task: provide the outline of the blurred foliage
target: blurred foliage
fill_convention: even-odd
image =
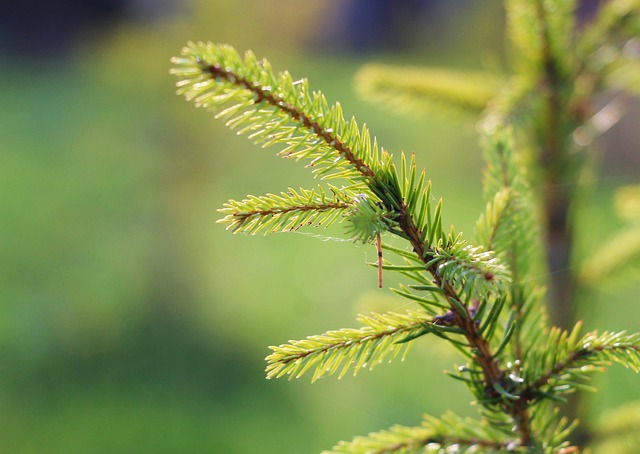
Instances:
[[[446,345],[413,349],[404,364],[351,380],[285,383],[264,380],[263,361],[266,345],[329,329],[358,312],[394,308],[398,300],[377,290],[375,272],[363,264],[375,256],[375,248],[297,236],[257,239],[230,235],[213,222],[220,216],[214,210],[229,198],[278,188],[286,171],[288,183],[307,174],[228,134],[223,127],[174,96],[174,82],[167,72],[169,58],[190,38],[229,42],[240,48],[252,48],[259,57],[267,53],[274,65],[311,78],[333,100],[340,99],[346,112],[362,117],[391,150],[420,151],[438,190],[448,194],[448,222],[470,231],[480,198],[479,151],[472,128],[460,135],[458,126],[428,117],[407,122],[358,102],[352,94],[351,77],[364,60],[338,55],[307,56],[306,44],[320,38],[340,2],[278,2],[193,0],[178,14],[153,22],[122,23],[106,36],[79,41],[72,60],[2,60],[0,122],[2,145],[0,224],[0,350],[2,354],[0,420],[3,424],[0,452],[131,452],[280,452],[280,441],[286,438],[293,452],[315,452],[355,433],[365,433],[393,422],[415,424],[407,415],[420,415],[425,400],[436,414],[450,408],[464,414],[464,399],[438,392],[439,375],[404,374],[407,367],[441,370],[451,362]],[[598,397],[605,407],[623,399],[617,392],[628,376],[610,374],[611,384]],[[318,262],[314,283],[294,279],[300,266],[310,260]],[[590,316],[618,319],[628,307],[595,308]],[[457,180],[443,171],[453,160],[467,165]],[[478,34],[498,27],[484,14]],[[242,165],[244,153],[252,153],[253,169]],[[329,408],[341,417],[324,418]],[[299,27],[282,27],[285,14],[287,24],[306,24]],[[598,216],[591,220],[597,233]],[[307,27],[313,17],[318,27]],[[610,200],[601,195],[601,207]]]

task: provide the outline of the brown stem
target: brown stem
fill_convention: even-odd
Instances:
[[[563,99],[562,95],[564,80],[557,58],[553,53],[548,25],[548,17],[542,0],[536,0],[537,25],[541,28],[542,50],[542,72],[541,85],[545,107],[542,125],[539,132],[540,154],[540,164],[543,174],[543,206],[545,218],[546,254],[549,277],[549,311],[552,324],[567,330],[571,329],[576,322],[575,303],[576,283],[571,265],[574,242],[573,229],[570,218],[570,209],[574,197],[573,164],[569,154],[567,132],[573,123],[571,109]],[[570,396],[564,412],[567,418],[572,421],[577,420],[580,409],[580,393]],[[573,434],[573,441],[583,438],[579,430]]]
[[[468,309],[466,314],[460,313],[454,304],[450,303],[451,313],[453,314],[454,324],[463,329],[469,346],[474,353],[474,359],[482,370],[486,389],[491,396],[498,397],[494,388],[495,384],[501,386],[506,382],[505,372],[499,367],[499,363],[492,353],[488,340],[480,334],[478,326],[473,319],[472,315]],[[426,265],[431,259],[431,251],[426,249],[423,241],[421,232],[408,212],[405,204],[401,203],[397,220],[401,229],[407,236],[415,252]],[[531,444],[532,438],[528,408],[528,402],[520,398],[509,405],[503,405],[505,411],[510,414],[516,424],[520,439],[521,445],[526,446]],[[442,289],[447,300],[462,301],[451,283],[443,280],[435,264],[430,264],[427,269],[433,276],[438,286]]]
[[[536,0],[536,7],[542,42],[542,71],[541,88],[545,102],[544,122],[539,132],[540,152],[540,163],[543,173],[543,207],[546,220],[546,255],[550,278],[549,282],[550,312],[552,324],[565,329],[570,329],[575,324],[574,304],[575,288],[571,270],[571,260],[573,248],[573,236],[569,216],[575,182],[571,181],[571,164],[562,130],[567,121],[563,116],[563,101],[560,93],[563,83],[560,69],[552,52],[551,42],[547,26],[548,18],[542,0]]]
[[[569,220],[569,207],[572,196],[571,189],[566,187],[568,183],[559,183],[553,170],[548,170],[547,175],[547,188],[544,194],[544,207],[546,218],[546,234],[547,262],[550,275],[549,282],[550,313],[552,324],[564,329],[571,329],[575,323],[576,316],[574,307],[575,279],[571,267],[571,259],[573,247],[573,234]]]
[[[244,212],[236,212],[232,214],[234,221],[234,225],[242,226],[242,225],[255,216],[261,217],[272,216],[276,216],[293,212],[304,212],[311,211],[322,212],[330,210],[343,209],[349,208],[349,204],[342,202],[329,202],[331,203],[312,205],[301,205],[282,207],[276,207],[263,210],[258,209]]]

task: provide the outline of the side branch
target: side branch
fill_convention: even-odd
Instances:
[[[426,449],[430,452],[435,449],[442,450],[468,451],[486,450],[504,452],[512,444],[512,440],[505,440],[504,434],[483,422],[461,417],[449,412],[438,418],[425,414],[423,423],[419,426],[409,427],[397,425],[385,430],[358,437],[349,442],[341,442],[323,454],[371,453],[375,454],[407,452],[422,452]]]
[[[301,205],[281,207],[274,207],[267,209],[256,209],[244,212],[239,211],[235,212],[230,215],[233,219],[233,223],[237,225],[242,225],[254,217],[268,217],[279,216],[291,213],[315,212],[319,213],[332,210],[345,210],[351,207],[347,202],[330,202],[330,203],[314,205]]]
[[[287,375],[291,378],[298,378],[312,368],[316,368],[311,381],[338,372],[340,378],[352,369],[355,376],[363,367],[373,368],[387,358],[391,359],[402,352],[406,353],[411,343],[403,341],[421,334],[425,324],[430,322],[426,313],[419,311],[409,311],[405,314],[391,313],[360,316],[360,320],[365,323],[364,327],[357,329],[344,329],[326,332],[321,335],[310,336],[302,340],[296,340],[284,345],[270,347],[273,353],[267,357],[267,378],[277,378]]]
[[[369,179],[374,179],[375,175],[374,171],[364,163],[362,159],[358,158],[352,150],[334,134],[332,130],[324,128],[317,122],[291,104],[287,103],[269,91],[267,87],[263,87],[235,74],[235,73],[216,64],[208,64],[202,60],[198,59],[198,63],[203,71],[209,72],[214,79],[219,78],[225,80],[234,85],[238,85],[254,94],[254,103],[257,104],[264,102],[289,115],[293,121],[300,123],[301,125],[310,130],[338,153],[338,155],[343,157],[355,167],[359,173]]]
[[[452,447],[450,446],[476,448],[476,447],[497,450],[503,450],[508,448],[511,442],[498,442],[490,440],[460,438],[452,436],[428,436],[423,438],[409,439],[394,443],[381,446],[377,449],[365,451],[371,454],[382,454],[402,452],[412,452],[423,449],[430,445],[436,444],[442,447]]]
[[[631,342],[622,341],[611,344],[596,345],[588,347],[582,347],[572,352],[563,360],[556,363],[543,375],[537,380],[522,391],[522,397],[527,400],[533,400],[540,396],[542,388],[546,386],[552,386],[552,381],[568,374],[572,375],[573,371],[577,371],[574,375],[582,375],[600,370],[603,364],[602,360],[591,360],[587,361],[590,357],[599,355],[600,354],[604,356],[603,361],[613,360],[636,371],[640,371],[640,346]]]

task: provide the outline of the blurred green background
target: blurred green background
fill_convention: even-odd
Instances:
[[[445,221],[470,234],[481,208],[481,160],[473,123],[450,117],[400,118],[353,96],[353,74],[368,61],[495,69],[502,67],[503,21],[500,2],[404,2],[421,13],[378,18],[356,1],[195,1],[136,2],[105,21],[85,21],[56,48],[55,31],[38,45],[19,39],[2,54],[0,80],[0,180],[2,199],[0,206],[0,453],[151,452],[289,453],[318,452],[342,439],[399,424],[417,425],[424,411],[437,415],[448,409],[472,415],[467,390],[441,373],[460,359],[438,340],[425,339],[414,347],[407,360],[339,380],[330,377],[312,385],[308,381],[264,380],[266,347],[336,328],[355,326],[357,313],[397,308],[405,303],[386,290],[377,290],[376,272],[364,264],[375,256],[375,248],[300,235],[234,236],[215,223],[217,210],[228,199],[315,184],[303,168],[228,132],[214,117],[176,96],[169,60],[189,40],[224,42],[269,58],[276,70],[289,69],[296,78],[305,76],[332,101],[340,100],[347,114],[368,125],[384,147],[395,153],[415,151],[434,183],[434,193],[445,196]],[[632,288],[622,297],[607,292],[592,295],[584,312],[589,328],[640,330],[640,310]],[[638,178],[628,166],[611,166],[579,214],[590,223],[582,242],[586,245],[607,234],[603,221],[614,185]],[[616,367],[611,374],[597,379],[603,390],[591,400],[596,412],[639,397],[636,377]],[[31,38],[37,34],[41,23],[33,20],[18,28]],[[386,285],[393,285],[394,276],[386,275]],[[60,18],[50,15],[46,25]]]

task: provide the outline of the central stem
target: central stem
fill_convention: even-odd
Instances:
[[[479,328],[468,309],[465,314],[459,312],[457,306],[449,301],[454,299],[462,303],[458,293],[450,282],[444,280],[438,271],[436,264],[431,264],[427,268],[434,278],[437,285],[442,288],[445,296],[449,302],[455,325],[462,329],[469,346],[474,353],[474,360],[480,367],[483,373],[485,388],[491,397],[497,397],[496,386],[502,387],[506,382],[506,374],[500,367],[492,352],[491,347],[487,339],[479,332]],[[401,229],[408,238],[415,252],[426,265],[431,261],[430,253],[422,240],[423,236],[413,219],[408,212],[406,205],[402,202],[399,208],[398,223]],[[501,404],[505,411],[510,414],[514,421],[520,438],[520,445],[525,446],[531,445],[532,439],[528,403],[523,398],[512,402]]]
[[[548,18],[542,0],[537,0],[536,5],[537,20],[541,28],[540,37],[542,41],[541,54],[541,70],[540,88],[543,94],[544,109],[541,115],[541,122],[538,128],[539,164],[542,170],[543,200],[543,207],[545,218],[546,254],[549,275],[549,308],[552,324],[565,329],[571,329],[575,322],[574,304],[575,290],[575,282],[571,266],[573,247],[573,234],[569,214],[574,192],[574,164],[569,154],[566,131],[571,130],[572,120],[562,113],[568,111],[562,93],[565,89],[565,78],[557,60],[553,54],[550,33],[547,26]]]
[[[544,105],[537,137],[539,148],[539,164],[543,174],[543,206],[545,219],[546,255],[549,277],[549,312],[552,325],[568,330],[572,328],[576,321],[575,299],[576,293],[576,282],[572,262],[574,239],[573,230],[570,217],[570,209],[575,195],[575,157],[570,155],[568,142],[571,130],[575,127],[575,119],[571,117],[571,109],[567,107],[566,93],[571,91],[569,85],[573,79],[562,73],[562,63],[553,52],[550,31],[547,25],[549,21],[548,14],[542,0],[536,0],[537,21],[540,27],[542,69],[541,73],[540,86],[543,95]],[[581,395],[577,393],[569,397],[564,413],[570,421],[578,419]],[[584,437],[584,429],[580,429],[572,434],[575,441]]]

